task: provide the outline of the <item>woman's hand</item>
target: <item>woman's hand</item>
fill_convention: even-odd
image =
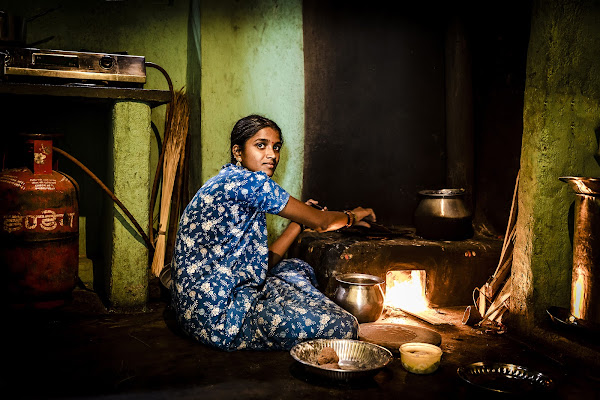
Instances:
[[[356,207],[351,211],[355,216],[355,220],[353,225],[361,226],[369,228],[371,225],[367,222],[376,222],[376,216],[374,212],[371,208]]]

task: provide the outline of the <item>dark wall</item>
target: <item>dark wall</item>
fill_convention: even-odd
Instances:
[[[445,179],[443,32],[437,19],[418,11],[405,10],[393,11],[391,6],[373,3],[323,2],[309,0],[304,3],[304,33],[306,96],[306,120],[304,197],[317,199],[331,209],[343,209],[359,205],[374,208],[380,221],[392,223],[411,222],[417,190],[440,186]]]
[[[494,7],[488,4],[485,10],[471,7],[456,9],[443,2],[398,7],[384,2],[346,2],[307,0],[304,4],[304,36],[306,91],[306,139],[305,143],[304,198],[315,198],[332,209],[342,209],[360,205],[374,208],[380,222],[392,225],[412,225],[414,211],[418,203],[418,190],[446,188],[447,173],[445,51],[446,33],[450,19],[458,15],[464,26],[472,62],[474,149],[473,199],[477,223],[502,234],[506,226],[519,159],[522,130],[522,115],[525,61],[529,28],[529,7],[526,1]]]
[[[520,161],[523,126],[523,106],[526,75],[525,71],[531,19],[531,1],[525,0],[504,3],[486,12],[474,10],[472,14],[467,14],[466,25],[472,49],[473,91],[475,138],[475,188],[477,201],[475,211],[475,221],[504,234],[506,229]]]

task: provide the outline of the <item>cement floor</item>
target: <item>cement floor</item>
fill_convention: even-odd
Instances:
[[[249,351],[225,352],[207,347],[182,336],[174,326],[169,307],[159,299],[151,303],[146,312],[131,314],[110,313],[105,310],[93,292],[77,289],[72,303],[58,310],[32,313],[22,312],[7,314],[3,328],[3,371],[0,377],[0,392],[5,399],[49,399],[53,398],[114,399],[289,399],[307,398],[366,399],[494,398],[499,395],[464,382],[457,374],[457,367],[480,361],[518,364],[548,375],[556,383],[552,392],[544,394],[544,398],[571,399],[599,398],[600,382],[598,370],[565,363],[557,354],[541,354],[512,336],[510,332],[499,334],[461,324],[464,307],[441,309],[447,325],[431,325],[409,316],[397,317],[395,322],[416,325],[438,332],[442,338],[441,347],[444,352],[439,370],[430,375],[415,375],[404,370],[397,353],[392,362],[374,377],[349,383],[334,382],[311,375],[285,351],[265,352]]]

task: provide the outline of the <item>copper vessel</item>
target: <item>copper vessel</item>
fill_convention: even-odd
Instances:
[[[600,187],[600,179],[595,178],[566,176],[558,178],[567,183],[575,192],[577,196],[575,204],[573,250],[573,256],[570,311],[575,318],[593,322],[600,322]]]

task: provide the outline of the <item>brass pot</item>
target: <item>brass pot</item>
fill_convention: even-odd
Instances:
[[[384,280],[376,276],[358,273],[350,273],[336,276],[337,286],[333,298],[334,302],[355,316],[359,323],[373,322],[380,318],[383,311],[385,294],[384,290]]]
[[[562,181],[568,183],[577,196],[575,201],[574,214],[573,253],[570,312],[575,318],[594,323],[600,323],[600,178],[566,176],[558,178]]]

